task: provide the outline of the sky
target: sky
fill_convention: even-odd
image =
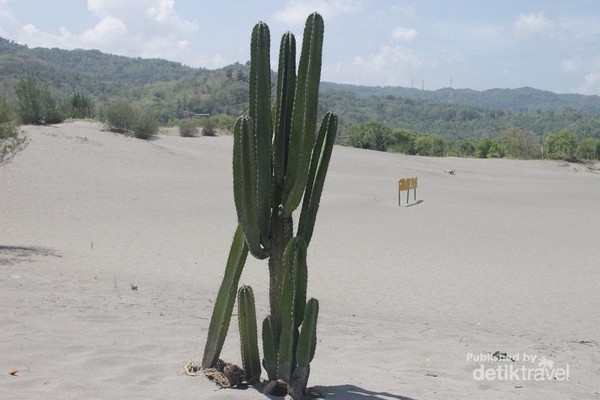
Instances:
[[[476,89],[531,87],[561,93],[600,94],[600,0],[594,0],[318,0],[74,0],[0,0],[0,36],[31,47],[46,47],[94,49],[113,54],[147,58],[162,58],[192,66],[212,69],[238,62],[245,63],[249,58],[250,34],[255,23],[262,20],[270,26],[272,63],[275,70],[279,41],[284,32],[292,31],[300,43],[305,19],[313,10],[321,13],[326,21],[322,77],[324,81],[374,86],[402,86],[433,90],[445,87]]]

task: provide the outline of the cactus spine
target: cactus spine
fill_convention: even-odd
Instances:
[[[237,119],[234,130],[233,169],[234,196],[239,226],[232,247],[226,272],[213,313],[203,363],[204,368],[212,367],[217,361],[227,330],[240,274],[248,251],[258,259],[269,259],[269,295],[270,313],[262,323],[263,365],[270,380],[280,379],[288,383],[288,390],[294,399],[303,398],[316,345],[317,299],[306,301],[307,285],[307,248],[311,240],[319,204],[337,130],[337,115],[326,113],[317,131],[318,94],[320,78],[324,25],[321,15],[314,13],[307,18],[298,68],[296,74],[296,41],[292,33],[284,34],[281,41],[275,103],[271,107],[271,79],[269,47],[270,37],[268,26],[260,21],[252,32],[251,53],[249,113]],[[240,338],[242,342],[242,354],[247,382],[256,381],[261,372],[256,344],[256,322],[252,289],[244,285],[238,292]],[[292,214],[302,202],[298,229],[294,237]]]

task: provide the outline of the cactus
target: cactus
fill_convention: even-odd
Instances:
[[[272,381],[277,379],[277,349],[275,343],[275,336],[272,323],[271,316],[268,316],[264,319],[262,329],[263,351],[264,357],[263,361],[263,365],[267,373],[268,379]]]
[[[246,260],[248,251],[243,232],[238,225],[231,247],[227,263],[225,274],[215,304],[209,328],[207,341],[205,347],[202,365],[203,368],[210,368],[214,366],[219,358],[228,329],[234,304],[238,283]]]
[[[284,34],[281,41],[275,102],[271,106],[271,73],[269,63],[270,34],[268,26],[261,22],[254,27],[251,40],[250,97],[248,114],[238,118],[234,127],[233,170],[234,199],[239,224],[226,271],[213,314],[203,361],[203,368],[213,367],[219,356],[229,323],[240,274],[248,252],[258,259],[268,258],[269,272],[269,299],[270,313],[262,323],[263,365],[270,381],[281,380],[287,383],[290,395],[295,399],[303,398],[316,345],[317,300],[311,299],[306,303],[307,283],[307,248],[310,243],[333,146],[336,137],[338,120],[335,114],[327,112],[317,130],[318,99],[324,26],[321,15],[314,13],[307,18],[298,68],[296,74],[296,39],[290,32]],[[260,375],[253,293],[249,287],[243,285],[238,295],[240,338],[242,343],[242,355],[247,382],[255,382]],[[295,237],[292,215],[302,202],[300,217]]]
[[[240,335],[240,339],[243,367],[245,374],[245,378],[247,382],[251,383],[260,382],[261,369],[258,349],[256,317],[253,290],[248,286],[242,286],[238,292],[238,318]]]
[[[301,398],[309,377],[310,371],[310,363],[313,359],[316,347],[316,326],[317,322],[319,305],[316,299],[311,298],[307,303],[304,319],[302,326],[302,330],[299,337],[296,353],[296,360],[297,364],[290,382],[290,393],[293,398]]]

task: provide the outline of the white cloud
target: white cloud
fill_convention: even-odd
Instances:
[[[358,0],[310,0],[306,1],[292,0],[287,3],[284,7],[275,13],[275,18],[280,21],[285,23],[294,25],[303,24],[308,15],[316,11],[320,13],[325,19],[330,20],[342,15],[355,14],[360,13],[363,7],[363,2]]]
[[[351,63],[340,63],[332,67],[328,66],[324,67],[324,80],[328,80],[367,85],[406,85],[410,82],[412,74],[420,68],[429,66],[428,64],[415,55],[411,49],[400,46],[382,46],[376,53],[363,56],[357,56]]]
[[[584,63],[581,57],[577,56],[574,56],[569,59],[563,60],[560,65],[560,69],[562,72],[571,73],[579,72],[584,67]]]
[[[409,42],[413,41],[416,37],[417,35],[417,31],[413,29],[400,26],[397,26],[393,29],[392,34],[392,38],[399,41]]]
[[[600,69],[590,72],[584,76],[584,84],[578,88],[578,92],[582,94],[595,95],[600,95]]]
[[[87,0],[88,9],[96,15],[99,20],[93,27],[77,33],[71,32],[63,27],[56,33],[45,32],[30,24],[19,27],[17,41],[35,47],[56,47],[68,49],[80,48],[89,49],[98,49],[104,52],[123,55],[153,58],[162,58],[181,61],[192,65],[192,56],[182,51],[188,47],[194,33],[198,28],[195,22],[181,18],[174,9],[175,0],[139,0],[135,1],[107,0]]]
[[[517,36],[523,37],[539,35],[550,34],[553,32],[556,26],[553,20],[546,17],[542,12],[538,14],[520,14],[514,24],[514,28]]]

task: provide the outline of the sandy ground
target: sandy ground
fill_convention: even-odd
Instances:
[[[309,295],[320,299],[319,341],[309,384],[317,386],[332,399],[600,399],[600,174],[563,162],[410,157],[336,146],[309,255]],[[218,390],[203,377],[188,377],[180,372],[187,361],[201,357],[212,307],[236,224],[231,185],[231,137],[185,138],[165,134],[149,142],[101,131],[101,126],[84,121],[45,127],[24,127],[30,140],[24,151],[0,167],[1,198],[0,223],[0,399],[256,399],[267,398],[254,390]],[[267,313],[267,264],[252,260],[247,266],[241,281],[254,287],[260,319]],[[418,175],[417,205],[398,207],[397,179]],[[222,357],[235,363],[240,360],[234,320]],[[484,359],[499,350],[515,361]],[[524,371],[499,379],[510,368]],[[540,369],[549,374],[536,380]],[[455,176],[442,172],[454,168]]]

